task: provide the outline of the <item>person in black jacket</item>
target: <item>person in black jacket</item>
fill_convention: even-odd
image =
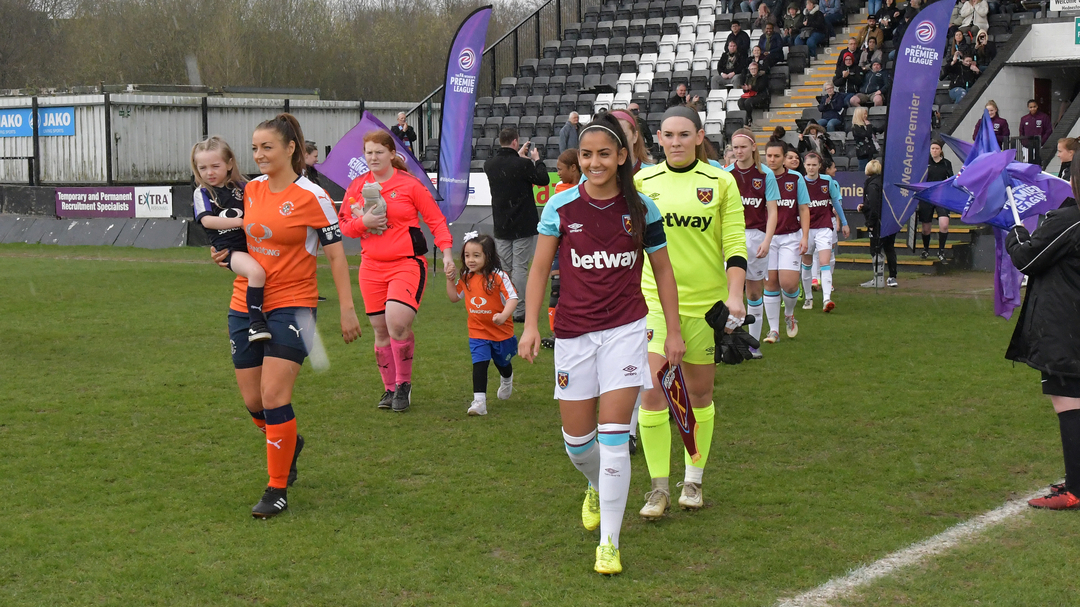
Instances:
[[[737,20],[733,20],[731,24],[731,30],[725,42],[724,49],[728,48],[727,42],[735,41],[737,46],[738,52],[745,58],[749,57],[751,43],[749,35],[744,31],[741,30],[741,23]]]
[[[870,252],[874,260],[874,276],[870,281],[862,283],[862,287],[880,287],[883,275],[880,257],[883,251],[888,263],[889,277],[885,283],[888,287],[897,287],[897,260],[894,246],[896,233],[882,238],[880,234],[881,227],[880,223],[883,203],[883,187],[882,164],[875,158],[866,165],[865,172],[867,178],[864,187],[864,202],[858,206],[857,210],[863,213],[870,236]]]
[[[828,41],[828,27],[824,15],[818,8],[819,0],[806,0],[805,19],[805,25],[795,41],[795,45],[807,45],[812,59],[817,59],[817,48]]]
[[[752,113],[754,109],[767,109],[770,104],[770,92],[768,88],[768,76],[760,73],[758,64],[750,62],[747,72],[743,78],[741,87],[743,91],[742,95],[738,102],[738,107],[747,113],[746,126],[752,125]]]
[[[1041,372],[1043,393],[1049,397],[1058,416],[1065,468],[1065,483],[1050,486],[1050,494],[1027,502],[1033,507],[1057,510],[1080,509],[1080,439],[1080,306],[1080,207],[1070,206],[1049,212],[1030,236],[1023,226],[1013,227],[1006,240],[1006,249],[1016,267],[1028,277],[1027,292],[1005,358],[1024,363]],[[1074,199],[1080,196],[1080,156],[1072,161]]]
[[[391,129],[391,133],[401,141],[409,152],[416,156],[415,143],[417,139],[417,135],[414,128],[405,121],[407,117],[405,112],[399,112],[397,116],[397,123]]]
[[[719,60],[717,67],[718,78],[715,82],[714,86],[729,86],[737,88],[740,87],[742,76],[747,69],[748,61],[746,57],[742,55],[737,46],[736,41],[730,40],[727,44],[727,51]]]
[[[506,268],[510,270],[512,282],[519,293],[519,300],[514,316],[515,322],[523,322],[525,311],[524,305],[529,263],[534,251],[539,220],[532,186],[547,186],[550,180],[546,167],[541,161],[537,149],[528,142],[519,146],[517,129],[505,128],[499,134],[500,149],[484,163],[484,171],[488,178],[492,202],[492,219],[498,255]]]
[[[922,225],[922,235],[923,251],[921,255],[921,259],[928,259],[933,217],[936,211],[939,223],[939,237],[938,258],[941,263],[945,263],[945,253],[948,236],[950,210],[926,202],[920,201],[918,205],[918,218]],[[950,161],[943,156],[943,142],[938,139],[933,139],[930,146],[930,160],[928,165],[926,182],[938,182],[946,180],[954,175],[953,169]]]

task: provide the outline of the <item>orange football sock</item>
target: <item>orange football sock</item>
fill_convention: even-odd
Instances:
[[[249,411],[253,422],[262,433],[266,434],[266,425],[265,416],[263,411],[253,412]]]
[[[287,487],[287,481],[295,449],[297,434],[296,422],[291,404],[279,408],[265,410],[266,422],[267,462],[269,477],[268,486],[283,489]]]

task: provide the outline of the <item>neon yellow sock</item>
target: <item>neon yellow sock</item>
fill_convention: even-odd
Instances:
[[[694,408],[693,410],[698,427],[697,436],[697,443],[701,458],[695,463],[691,462],[689,454],[684,450],[684,462],[687,467],[693,466],[702,469],[705,467],[710,451],[714,428],[715,408],[712,402],[707,407],[701,408]]]
[[[670,474],[671,431],[668,410],[654,411],[640,409],[638,418],[639,426],[639,437],[651,478],[668,478]]]

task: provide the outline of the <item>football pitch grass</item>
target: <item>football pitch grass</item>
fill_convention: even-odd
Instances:
[[[623,575],[605,578],[591,571],[597,536],[579,524],[585,482],[564,453],[552,390],[552,352],[543,350],[535,366],[515,358],[515,393],[509,402],[495,400],[496,375],[492,370],[488,416],[468,418],[471,385],[464,310],[446,301],[441,277],[434,276],[415,326],[418,335],[412,410],[405,415],[375,410],[381,392],[366,321],[360,342],[347,346],[339,339],[336,295],[322,259],[319,327],[332,367],[320,375],[305,364],[293,397],[300,431],[307,440],[287,513],[267,522],[249,517],[266,481],[264,441],[245,412],[233,379],[225,321],[232,274],[208,263],[205,249],[157,250],[0,246],[0,489],[0,605],[774,605],[1059,479],[1062,467],[1057,422],[1033,371],[1002,358],[1013,324],[994,317],[989,292],[970,295],[916,289],[920,281],[949,279],[901,276],[901,290],[858,290],[863,273],[839,272],[835,314],[798,310],[800,336],[764,346],[765,360],[717,370],[717,425],[703,487],[706,509],[646,524],[636,514],[650,483],[643,455],[637,454],[622,538]],[[977,539],[864,588],[834,605],[1057,604],[1076,590],[1073,542],[1080,529],[1076,514],[1027,510]],[[682,454],[673,450],[672,486],[682,478]]]

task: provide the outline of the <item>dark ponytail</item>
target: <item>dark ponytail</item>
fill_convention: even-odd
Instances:
[[[306,143],[299,123],[293,114],[283,113],[270,120],[266,120],[258,125],[255,130],[271,130],[276,132],[281,136],[283,144],[287,149],[289,142],[293,142],[295,146],[291,158],[291,164],[294,171],[297,175],[303,175],[306,165],[304,158],[306,147]]]
[[[646,209],[636,188],[634,181],[634,170],[631,149],[628,144],[625,134],[617,118],[602,110],[593,119],[581,132],[582,137],[587,131],[602,133],[617,144],[617,149],[624,149],[628,152],[626,158],[616,169],[616,181],[622,194],[626,200],[631,223],[631,235],[636,247],[643,247],[646,223],[645,218]],[[598,126],[603,128],[589,128]]]

